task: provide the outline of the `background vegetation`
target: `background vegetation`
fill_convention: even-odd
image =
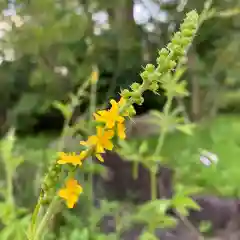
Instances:
[[[195,9],[199,12],[203,10],[205,1],[183,0],[171,0],[167,1],[155,0],[120,0],[116,1],[94,0],[20,0],[10,1],[0,0],[1,13],[0,19],[0,132],[2,137],[0,165],[0,188],[2,195],[0,203],[0,219],[2,223],[0,239],[25,239],[24,225],[28,224],[29,218],[38,197],[40,184],[44,173],[49,163],[54,157],[54,143],[61,133],[64,123],[63,113],[56,108],[56,101],[63,103],[69,102],[71,92],[80,96],[80,101],[76,104],[71,122],[79,122],[78,131],[83,136],[91,131],[91,126],[86,127],[92,93],[88,80],[92,71],[98,69],[99,77],[95,94],[97,108],[107,107],[110,97],[118,98],[119,91],[135,81],[140,81],[139,73],[147,63],[155,63],[159,49],[165,46],[173,34],[178,28],[187,11]],[[240,197],[239,185],[240,123],[240,59],[239,55],[240,45],[240,0],[214,0],[212,6],[211,13],[199,30],[188,55],[187,69],[183,76],[186,80],[190,95],[184,99],[178,99],[173,104],[184,109],[186,121],[191,120],[198,125],[192,135],[174,132],[168,135],[163,147],[162,154],[166,163],[176,169],[176,182],[186,187],[200,187],[207,193],[235,198]],[[98,218],[97,211],[94,219],[87,219],[81,206],[88,204],[87,197],[82,196],[78,208],[70,213],[63,211],[62,222],[54,221],[49,239],[90,240],[88,226]],[[136,106],[137,116],[152,110],[162,110],[166,99],[164,95],[157,96],[147,91],[143,106]],[[206,149],[216,154],[220,160],[217,165],[206,167],[200,161],[199,149]],[[159,132],[154,136],[130,139],[131,146],[140,145],[144,140],[150,147],[146,151],[151,150],[156,145]],[[78,140],[67,139],[68,147],[77,152]],[[16,128],[16,134],[4,138],[11,127]],[[106,209],[116,207],[107,205]],[[6,145],[15,150],[6,149]],[[78,89],[85,89],[81,94]],[[90,239],[98,239],[96,236]]]

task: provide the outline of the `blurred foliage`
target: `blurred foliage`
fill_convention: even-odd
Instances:
[[[79,86],[83,86],[95,65],[99,67],[100,79],[98,85],[97,104],[103,104],[120,90],[139,79],[140,66],[155,61],[157,50],[164,46],[177,28],[185,13],[190,9],[202,11],[205,1],[167,1],[149,0],[130,1],[80,0],[62,1],[42,0],[37,1],[15,0],[15,10],[12,1],[0,0],[0,8],[3,12],[0,17],[0,104],[0,133],[5,133],[9,126],[15,125],[17,130],[32,134],[34,127],[45,128],[50,123],[52,128],[63,125],[63,120],[60,114],[54,110],[52,103],[56,101],[66,103],[71,97],[70,92],[77,93]],[[181,77],[187,81],[190,94],[185,101],[173,103],[186,109],[186,113],[196,121],[203,119],[193,132],[194,125],[188,124],[187,128],[177,127],[184,133],[174,131],[168,135],[162,149],[162,157],[157,159],[172,165],[177,171],[175,182],[179,182],[179,188],[200,188],[207,192],[222,196],[240,197],[239,186],[238,159],[240,148],[240,134],[239,116],[217,115],[222,111],[239,113],[240,93],[239,67],[240,63],[239,53],[240,0],[215,0],[213,4],[212,14],[199,30],[189,54],[187,69]],[[54,158],[55,150],[48,147],[55,136],[36,135],[14,140],[14,148],[12,140],[14,133],[10,132],[1,143],[0,176],[0,220],[1,224],[0,239],[25,239],[25,231],[30,219],[29,213],[36,201],[41,180],[49,162]],[[88,216],[85,209],[80,208],[71,213],[63,211],[63,223],[56,223],[58,228],[49,239],[76,240],[95,239],[117,239],[115,234],[103,235],[95,225],[89,232],[89,223],[96,223],[106,213],[122,211],[122,203],[102,202],[102,209],[94,208],[93,220],[87,217],[79,219],[79,215]],[[128,155],[130,161],[148,160],[148,169],[157,158],[148,153],[158,144],[157,136],[146,139],[137,139],[127,145],[121,142],[122,154]],[[174,220],[164,216],[169,201],[163,202],[157,216],[152,214],[159,201],[147,203],[141,210],[143,215],[132,214],[134,220],[144,221],[147,216],[166,226],[173,224]],[[144,105],[137,109],[138,114],[150,109],[159,109],[164,105],[165,97],[161,95],[156,97],[146,92]],[[199,149],[206,149],[217,154],[220,160],[217,165],[203,166],[199,159]],[[190,198],[180,194],[178,199],[172,200],[182,214],[186,214],[186,207],[198,208]],[[89,103],[90,88],[86,87],[81,103],[76,107],[73,118],[77,118],[85,113]],[[84,173],[95,172],[100,173],[103,169],[86,165],[83,169]],[[136,17],[137,7],[145,9],[146,22]],[[82,134],[87,128],[81,122],[77,128]],[[87,198],[82,197],[80,204],[86,206],[90,203]],[[130,218],[128,212],[123,220],[128,226]],[[150,239],[152,233],[146,232],[142,239]],[[58,105],[58,109],[67,116],[67,110],[61,109],[62,105]],[[121,228],[117,234],[128,227],[120,224]],[[204,120],[215,115],[216,119]],[[168,127],[173,122],[167,119]],[[45,122],[39,127],[39,121]],[[131,211],[136,209],[130,205]],[[156,111],[155,116],[161,117]]]
[[[53,100],[67,101],[69,92],[76,91],[77,88],[90,73],[95,64],[99,66],[100,72],[98,103],[103,103],[121,89],[140,78],[136,73],[140,70],[139,66],[156,58],[156,49],[163,47],[178,26],[186,11],[193,9],[202,10],[205,1],[176,1],[162,2],[154,0],[144,1],[126,1],[122,0],[115,3],[97,0],[85,1],[78,0],[64,1],[52,1],[48,0],[36,1],[29,1],[19,0],[15,2],[0,0],[0,6],[2,10],[0,29],[3,35],[0,40],[1,63],[0,68],[0,117],[2,131],[11,124],[15,124],[18,130],[30,131],[40,121],[45,121],[52,119],[62,122],[61,117],[50,107]],[[189,86],[198,84],[186,103],[194,102],[199,105],[199,114],[205,116],[222,108],[226,111],[229,106],[238,108],[239,98],[237,93],[239,70],[239,59],[237,54],[239,47],[239,14],[240,5],[239,1],[229,1],[219,0],[213,2],[212,14],[199,31],[190,55],[188,75]],[[151,108],[157,108],[164,102],[164,98],[157,98],[147,93],[147,99],[143,107],[137,109],[139,113]],[[143,10],[142,21],[137,13],[138,9]],[[85,106],[84,105],[75,112],[78,116]],[[89,101],[86,95],[85,105]],[[190,115],[193,110],[187,108]],[[119,12],[125,12],[124,16],[120,15]],[[235,97],[230,97],[233,90]],[[38,117],[46,115],[43,119]]]

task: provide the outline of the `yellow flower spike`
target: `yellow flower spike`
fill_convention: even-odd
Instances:
[[[110,102],[112,106],[109,110],[102,110],[97,112],[97,114],[95,113],[94,115],[95,119],[97,122],[101,122],[105,123],[106,127],[110,129],[114,127],[116,123],[123,123],[124,121],[124,117],[122,117],[119,113],[119,108],[118,104],[115,100],[111,100]]]
[[[68,208],[73,208],[76,203],[78,200],[79,195],[83,192],[82,186],[78,184],[77,180],[70,178],[72,179],[68,179],[65,185],[65,188],[60,189],[58,193],[58,195],[66,201],[66,204]]]
[[[105,149],[110,150],[114,149],[113,148],[113,144],[111,140],[112,139],[114,135],[114,131],[112,130],[104,130],[104,128],[98,126],[96,129],[97,129],[97,131],[96,135],[90,136],[87,141],[81,141],[80,144],[85,146],[92,147],[93,147],[97,158],[100,160],[98,161],[103,161],[103,159],[100,154],[105,152]]]
[[[69,154],[62,152],[59,153],[60,157],[60,158],[57,162],[57,163],[62,165],[63,164],[71,164],[75,166],[79,165],[80,166],[82,165],[82,161],[86,158],[87,154],[87,151],[82,151],[79,155],[75,153],[69,153]]]

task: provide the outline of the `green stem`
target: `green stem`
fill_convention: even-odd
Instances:
[[[158,143],[156,147],[154,155],[159,155],[162,149],[166,135],[167,131],[167,129],[162,129],[162,133],[161,131],[158,141]],[[166,118],[169,114],[172,103],[173,97],[171,96],[169,96],[166,103],[164,107],[164,111],[163,111]]]
[[[10,169],[6,169],[6,174],[7,174],[6,178],[7,182],[7,202],[12,206],[14,206],[13,188],[12,179],[12,172],[10,168],[8,167],[6,167]]]
[[[115,236],[116,240],[120,240],[121,238],[121,222],[119,213],[116,213],[115,217],[116,231]]]
[[[160,155],[164,142],[167,133],[167,129],[162,129],[162,133],[161,131],[158,141],[158,143],[155,150],[154,154],[155,156]],[[156,172],[152,171],[151,171],[150,175],[151,181],[151,194],[152,200],[155,200],[157,197],[157,189]],[[169,96],[163,110],[165,116],[166,118],[169,114],[171,108],[173,97],[171,96]]]
[[[91,126],[91,122],[93,114],[96,110],[96,98],[97,86],[97,82],[91,84],[90,96],[90,100],[89,117],[89,129],[91,133],[92,131]],[[90,173],[88,175],[89,191],[88,196],[89,196],[90,208],[90,216],[92,213],[92,205],[94,196],[93,195],[93,173],[91,170]],[[89,160],[87,160],[91,163],[89,164],[93,164],[93,160],[92,157],[89,157]],[[92,231],[95,226],[92,226],[92,224],[90,224],[90,231]]]
[[[157,188],[156,173],[153,171],[151,171],[150,174],[151,190],[151,199],[154,200],[157,198]]]
[[[134,162],[133,165],[133,179],[136,180],[138,178],[139,164],[138,162]]]
[[[58,198],[59,197],[55,197],[52,201],[47,210],[41,221],[36,230],[36,234],[34,234],[33,238],[30,240],[39,240],[41,239],[41,235],[43,235],[45,227],[48,225],[49,221],[51,218],[55,213],[56,208],[58,207],[60,202]]]

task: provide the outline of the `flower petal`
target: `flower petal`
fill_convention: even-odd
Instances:
[[[68,199],[68,193],[67,189],[60,189],[58,192],[58,196],[59,196],[64,199]]]
[[[101,162],[105,162],[104,161],[103,157],[99,154],[97,154],[95,155],[97,159]]]
[[[111,100],[110,101],[110,102],[112,106],[110,110],[110,111],[117,112],[118,112],[118,106],[117,102],[113,99]]]
[[[119,123],[117,126],[118,135],[120,139],[125,139],[126,137],[125,129],[126,131],[126,129],[124,124]]]
[[[104,133],[104,129],[102,127],[98,126],[97,125],[96,130],[97,134],[95,134],[99,137],[101,137]]]
[[[98,153],[104,153],[105,151],[104,150],[104,146],[101,145],[103,144],[98,143],[95,147],[95,152]]]
[[[108,130],[104,132],[103,138],[110,139],[112,139],[114,135],[114,131],[112,130]]]
[[[78,183],[77,180],[70,178],[72,179],[67,180],[66,185],[67,188],[70,189],[74,189],[77,185],[78,187]]]
[[[200,156],[200,160],[204,165],[209,166],[211,165],[211,161],[206,157],[204,156]]]
[[[73,208],[76,203],[78,200],[78,196],[74,194],[73,194],[69,196],[66,202],[68,208]]]
[[[106,139],[105,140],[103,143],[103,147],[108,150],[112,150],[114,146],[112,142],[110,140]]]

